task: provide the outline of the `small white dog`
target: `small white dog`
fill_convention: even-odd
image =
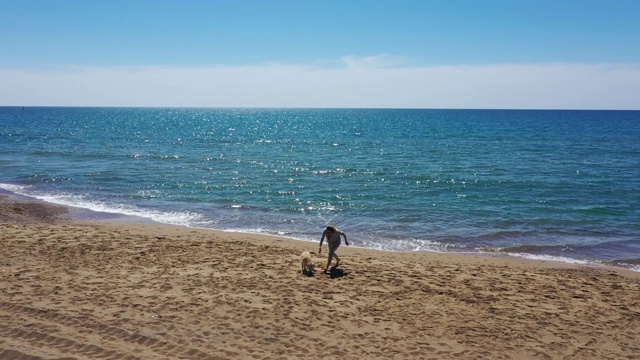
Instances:
[[[302,273],[309,273],[313,274],[314,270],[314,264],[312,260],[310,252],[306,251],[302,253],[301,258],[301,263]]]

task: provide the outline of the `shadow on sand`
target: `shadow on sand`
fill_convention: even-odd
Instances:
[[[342,269],[335,267],[331,267],[327,273],[332,279],[337,278],[339,278],[345,276],[349,274],[348,272]]]
[[[335,267],[331,267],[328,272],[321,271],[320,274],[327,275],[331,278],[333,279],[335,278],[339,278],[345,276],[349,274],[349,272],[342,269]],[[315,276],[315,272],[307,270],[303,270],[303,275],[307,277],[313,277]]]
[[[303,270],[303,275],[307,276],[308,277],[313,277],[315,276],[313,271],[307,270]]]

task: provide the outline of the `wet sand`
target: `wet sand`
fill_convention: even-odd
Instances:
[[[640,273],[614,268],[594,268],[498,257],[453,254],[384,252],[343,246],[338,251],[343,261],[332,277],[318,271],[325,263],[326,246],[321,256],[317,255],[318,243],[297,241],[275,237],[126,222],[61,221],[65,208],[0,197],[0,359],[463,359],[640,359]],[[316,266],[315,277],[300,273],[300,253],[311,250]]]

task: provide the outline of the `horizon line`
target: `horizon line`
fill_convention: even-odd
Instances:
[[[100,108],[105,109],[199,109],[222,110],[438,110],[491,111],[640,111],[640,109],[626,109],[574,108],[466,108],[460,107],[460,108],[416,107],[294,107],[278,107],[258,106],[254,107],[248,106],[172,106],[148,106],[142,105],[138,106],[84,105],[0,105],[0,108],[21,108],[26,110],[28,108],[92,108],[96,109]]]

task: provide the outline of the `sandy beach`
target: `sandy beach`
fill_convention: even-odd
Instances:
[[[63,219],[65,208],[33,202],[21,202],[2,196],[0,208],[0,359],[447,359],[640,359],[640,273],[612,268],[593,268],[499,257],[419,252],[412,253],[386,252],[342,246],[340,271],[329,277],[319,271],[325,261],[326,247],[320,257],[317,242],[304,242],[275,237],[168,226],[146,223],[71,221]],[[313,277],[300,273],[300,253],[310,250],[318,267]],[[357,247],[358,239],[350,239]]]

